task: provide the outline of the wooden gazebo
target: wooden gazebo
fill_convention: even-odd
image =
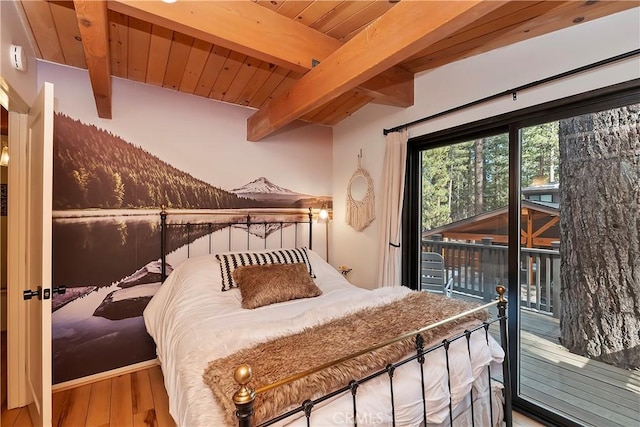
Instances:
[[[474,242],[481,242],[484,237],[492,237],[495,244],[508,244],[508,207],[505,207],[454,222],[423,232],[422,239],[430,239],[436,235],[452,240]],[[521,205],[521,243],[523,247],[532,248],[552,248],[552,242],[560,241],[559,216],[559,209],[557,203],[522,200]]]

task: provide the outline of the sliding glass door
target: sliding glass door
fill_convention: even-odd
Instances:
[[[521,267],[519,329],[519,365],[518,380],[520,396],[560,414],[582,425],[601,426],[623,426],[640,425],[640,336],[640,248],[637,237],[640,231],[640,132],[639,119],[640,105],[636,104],[573,116],[520,129],[521,165],[521,200],[523,215],[526,219],[520,252]]]
[[[495,284],[503,284],[509,288],[509,328],[514,406],[560,425],[615,426],[640,425],[640,221],[640,108],[638,87],[615,90],[607,90],[574,100],[567,100],[409,140],[404,230],[405,250],[403,254],[405,282],[417,289],[445,293],[453,297],[481,302],[495,297]],[[444,281],[430,284],[429,267],[433,252],[443,257]]]

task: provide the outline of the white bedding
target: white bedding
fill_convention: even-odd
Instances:
[[[179,426],[223,426],[224,418],[202,376],[209,361],[274,337],[297,332],[306,327],[324,322],[361,308],[380,305],[399,299],[411,291],[406,288],[382,288],[371,291],[350,285],[342,275],[313,252],[309,250],[309,258],[316,276],[315,283],[324,291],[320,297],[296,300],[248,310],[240,308],[241,296],[237,288],[222,293],[219,264],[212,255],[191,258],[180,265],[173,271],[145,309],[144,318],[147,329],[157,344],[157,355],[162,367],[172,416]],[[470,362],[465,339],[456,341],[450,346],[451,396],[454,405],[463,402],[472,386],[482,383],[486,390],[486,366],[491,363],[501,363],[504,353],[493,339],[488,347],[483,332],[471,334],[472,357]],[[396,423],[403,426],[418,425],[422,422],[422,408],[417,363],[413,362],[397,369],[394,378],[394,390]],[[438,423],[447,422],[449,400],[444,351],[440,349],[428,355],[425,373],[428,422]],[[359,387],[358,398],[359,425],[390,425],[390,395],[387,376],[383,376]],[[354,425],[351,416],[351,395],[335,399],[331,403],[313,410],[312,425]]]

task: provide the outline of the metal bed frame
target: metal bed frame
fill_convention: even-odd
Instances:
[[[167,276],[166,269],[167,263],[166,259],[167,253],[177,249],[169,247],[167,240],[169,228],[185,228],[187,234],[186,238],[187,258],[191,255],[190,246],[196,239],[207,235],[209,242],[208,253],[213,254],[212,236],[215,231],[228,228],[228,242],[227,247],[218,250],[231,250],[232,242],[232,230],[234,226],[247,226],[246,250],[250,250],[251,236],[249,230],[253,227],[264,227],[264,232],[266,237],[269,225],[278,225],[280,230],[280,247],[283,248],[284,229],[289,226],[294,226],[294,236],[295,246],[300,245],[298,233],[298,226],[302,224],[308,225],[308,235],[306,243],[309,249],[313,249],[313,222],[314,214],[312,209],[266,209],[246,211],[223,210],[207,211],[169,211],[163,206],[160,213],[161,239],[160,249],[161,253],[161,279],[163,283]],[[213,218],[217,221],[193,222],[168,222],[168,216],[175,217],[184,217]],[[264,241],[264,248],[267,249],[267,237]],[[269,221],[264,218],[275,217],[276,219]],[[283,221],[282,217],[290,218]]]
[[[354,379],[344,386],[330,393],[315,399],[302,402],[297,408],[262,423],[259,427],[271,425],[302,412],[309,427],[314,406],[343,393],[350,392],[352,396],[354,425],[357,426],[357,391],[359,385],[386,374],[389,379],[393,423],[395,427],[393,392],[393,375],[396,368],[416,360],[421,370],[423,422],[427,427],[426,406],[424,391],[424,373],[425,355],[441,348],[445,350],[447,373],[450,388],[450,379],[448,350],[451,343],[460,339],[467,339],[467,350],[470,352],[469,341],[472,333],[483,329],[488,344],[489,328],[494,323],[499,323],[501,345],[505,353],[502,369],[504,392],[504,421],[507,427],[512,427],[511,389],[507,327],[507,301],[504,297],[506,289],[499,284],[496,288],[498,295],[497,300],[405,334],[350,355],[316,367],[254,390],[249,385],[252,378],[252,371],[250,365],[245,364],[235,368],[234,377],[239,387],[233,397],[239,427],[253,427],[254,402],[257,395],[354,358],[400,341],[414,338],[416,353],[363,378]],[[280,248],[283,243],[283,231],[286,226],[294,225],[295,244],[298,245],[298,225],[306,223],[309,227],[307,244],[312,248],[313,226],[313,210],[292,209],[241,211],[224,210],[214,211],[169,212],[163,207],[160,213],[161,235],[161,281],[166,279],[166,252],[176,249],[167,247],[168,228],[181,227],[187,230],[186,242],[188,258],[190,254],[190,245],[198,238],[208,235],[209,241],[208,253],[212,253],[212,233],[228,227],[229,239],[226,251],[231,249],[231,228],[239,225],[247,227],[246,250],[250,249],[250,226],[264,226],[265,237],[269,225],[278,225],[280,229]],[[486,321],[472,329],[446,339],[436,345],[425,349],[422,334],[427,331],[481,310],[485,310],[497,305],[498,315],[496,319]],[[190,216],[219,218],[217,221],[195,222],[169,222],[166,217],[170,216]],[[492,425],[494,421],[491,391],[491,369],[488,365],[489,403],[491,421]],[[453,426],[453,406],[450,398],[449,405],[449,421]],[[473,387],[470,392],[472,424],[474,410]],[[272,215],[280,218],[272,221],[265,220]],[[282,216],[294,218],[283,221]],[[264,245],[266,250],[267,242],[266,237]]]

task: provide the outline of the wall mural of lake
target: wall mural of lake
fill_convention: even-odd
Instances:
[[[247,179],[248,184],[236,189],[225,190],[198,179],[112,133],[56,112],[54,126],[54,153],[53,286],[67,286],[66,295],[54,295],[52,319],[53,351],[53,380],[55,384],[114,369],[155,358],[155,345],[145,329],[142,313],[148,302],[160,286],[160,228],[159,207],[163,205],[176,209],[237,209],[287,207],[319,207],[326,202],[331,207],[331,198],[297,193],[275,184],[264,177]],[[187,235],[180,232],[170,234],[167,249],[169,264],[176,264],[187,255],[179,255],[187,243],[225,230],[201,228]]]

